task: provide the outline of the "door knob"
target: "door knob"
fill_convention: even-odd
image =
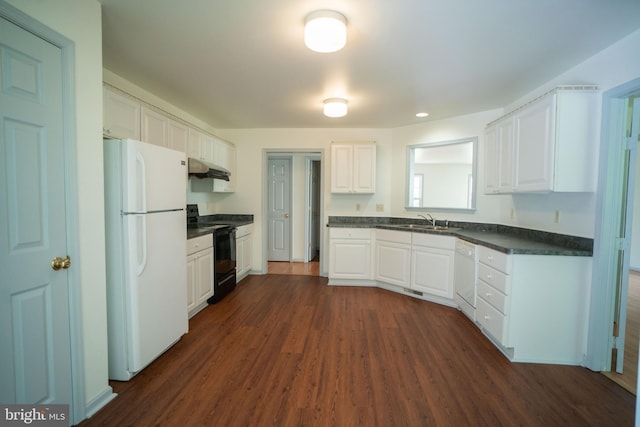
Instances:
[[[57,271],[61,269],[67,269],[70,267],[71,261],[70,257],[68,255],[64,260],[60,257],[55,257],[51,262],[51,266],[53,270]]]
[[[289,218],[289,214],[287,213],[285,213],[284,216],[284,218]]]

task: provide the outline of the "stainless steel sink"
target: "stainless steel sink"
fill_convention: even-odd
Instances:
[[[437,231],[442,231],[455,230],[458,228],[454,228],[445,226],[434,225],[422,224],[401,224],[396,226],[402,228],[407,229],[426,230]]]

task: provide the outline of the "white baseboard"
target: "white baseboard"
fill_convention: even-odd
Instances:
[[[86,417],[89,418],[96,413],[106,405],[118,395],[113,393],[113,389],[108,385],[103,391],[90,401],[87,403],[85,411],[86,411]]]

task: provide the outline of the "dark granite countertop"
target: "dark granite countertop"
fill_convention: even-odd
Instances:
[[[198,222],[195,224],[187,224],[187,239],[198,237],[204,235],[213,233],[216,230],[211,226],[220,225],[230,225],[237,227],[253,223],[253,215],[218,214],[214,215],[210,215],[198,217]]]
[[[327,227],[358,228],[373,228],[432,234],[449,235],[508,254],[579,256],[593,256],[593,239],[559,234],[494,224],[454,222],[450,221],[446,224],[442,221],[437,221],[438,226],[449,226],[444,230],[434,230],[407,228],[408,224],[419,224],[424,222],[409,218],[370,217],[330,217]]]

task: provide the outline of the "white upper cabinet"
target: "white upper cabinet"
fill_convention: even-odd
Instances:
[[[593,192],[596,188],[597,136],[595,127],[596,121],[596,87],[563,87],[556,89],[487,126],[485,134],[485,193],[568,192]],[[495,171],[497,171],[497,186],[495,186]]]
[[[221,140],[215,140],[213,147],[214,162],[213,163],[224,168],[229,171],[231,175],[229,181],[219,180],[214,180],[214,192],[235,192],[235,184],[237,176],[235,174],[236,170],[236,152],[235,147]]]
[[[336,143],[332,144],[331,155],[331,193],[375,193],[376,175],[376,147],[374,142],[368,142],[366,143],[342,144]]]
[[[139,102],[133,99],[127,97],[105,86],[103,86],[103,134],[109,138],[141,140],[141,127],[140,123],[141,111],[141,107]]]
[[[184,152],[186,153],[187,151],[189,128],[185,125],[174,120],[169,119],[168,126],[168,147],[178,151]]]
[[[193,158],[205,161],[210,163],[214,163],[214,149],[212,137],[195,129],[190,128],[188,131],[187,156]]]
[[[141,110],[142,124],[142,130],[141,135],[142,141],[157,145],[166,147],[186,153],[187,151],[189,128],[185,125],[177,121],[170,118],[163,114],[143,105]]]
[[[156,145],[166,147],[168,146],[168,118],[162,114],[155,111],[143,105],[141,109],[142,127],[141,137],[142,141]]]

